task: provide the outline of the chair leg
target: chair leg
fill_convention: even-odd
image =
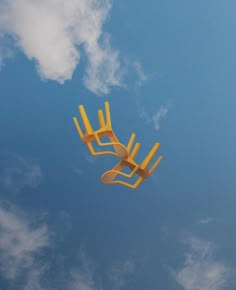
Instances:
[[[140,168],[144,170],[146,169],[151,160],[154,156],[160,145],[159,143],[156,143],[150,151],[146,157],[140,165]]]
[[[86,113],[84,108],[82,104],[81,106],[80,104],[79,109],[82,119],[83,123],[86,130],[87,134],[89,134],[89,135],[93,133],[93,130],[89,120]]]
[[[133,150],[128,158],[132,159],[133,160],[134,160],[138,152],[140,147],[140,143],[136,143]]]
[[[109,102],[106,101],[105,104],[105,108],[106,122],[107,128],[111,129],[112,127],[110,113]]]
[[[153,165],[150,169],[149,171],[149,175],[151,175],[155,169],[159,164],[160,162],[163,158],[163,156],[159,156],[155,163]]]
[[[80,126],[76,117],[74,117],[73,120],[75,124],[77,130],[81,139],[83,139],[84,134],[83,133]]]
[[[102,110],[98,110],[98,116],[100,129],[103,128],[105,128],[105,123],[104,116]]]
[[[131,149],[135,139],[136,135],[135,133],[132,133],[130,139],[128,143],[127,148],[128,153],[130,153]]]

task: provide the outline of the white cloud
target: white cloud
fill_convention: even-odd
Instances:
[[[197,221],[197,224],[200,225],[206,225],[213,222],[214,220],[215,222],[215,219],[211,217],[206,217],[204,218],[203,218]]]
[[[88,58],[89,62],[86,71],[86,75],[84,79],[85,84],[92,92],[100,94],[108,94],[110,86],[119,86],[123,85],[121,80],[122,78],[122,73],[120,64],[119,59],[119,52],[115,51],[110,47],[109,40],[108,36],[104,37],[102,47],[98,43],[94,44],[93,42],[86,44],[85,48]]]
[[[37,266],[35,266],[31,269],[28,269],[28,272],[26,278],[25,284],[23,290],[46,290],[46,288],[41,284],[43,284],[42,282],[45,271],[45,268],[43,267],[41,268]]]
[[[138,61],[134,61],[134,64],[133,64],[136,71],[140,80],[142,81],[146,81],[148,78],[148,76],[144,73],[141,63]]]
[[[97,268],[94,263],[91,262],[85,254],[84,252],[81,252],[80,258],[81,266],[78,268],[71,271],[70,281],[67,287],[70,290],[104,290],[102,289],[119,290],[124,289],[127,284],[127,281],[130,275],[133,274],[135,266],[134,262],[132,260],[128,259],[122,262],[118,262],[113,264],[110,270],[102,277],[98,273]],[[106,280],[106,283],[102,282]]]
[[[136,89],[142,86],[144,82],[146,82],[149,78],[144,72],[143,68],[140,62],[138,61],[134,61],[133,66],[137,74],[137,78],[138,77],[135,83],[135,87]]]
[[[231,274],[231,270],[224,262],[215,260],[214,255],[213,256],[214,246],[211,242],[205,241],[192,237],[187,240],[187,243],[190,248],[186,255],[184,264],[183,268],[178,271],[174,274],[176,280],[178,284],[182,286],[184,290],[221,290],[225,289],[229,285]]]
[[[117,263],[114,266],[113,264],[111,276],[110,274],[112,284],[111,289],[113,290],[124,289],[122,288],[126,285],[127,279],[130,275],[134,272],[135,266],[134,262],[130,260],[127,260],[122,263]]]
[[[7,47],[3,45],[2,44],[2,37],[0,32],[0,71],[1,69],[2,68],[4,64],[4,60],[6,59],[10,59],[13,58],[13,54],[12,50]]]
[[[90,275],[91,274],[78,270],[74,270],[71,275],[71,281],[69,284],[69,290],[93,290],[98,289],[95,285],[95,283],[93,279]]]
[[[169,108],[166,106],[161,106],[158,111],[157,110],[154,114],[150,112],[149,112],[145,109],[143,105],[141,105],[137,100],[138,115],[139,113],[140,118],[142,118],[145,122],[145,123],[149,124],[153,124],[154,128],[154,129],[158,131],[160,128],[160,123],[162,118],[166,117],[167,112],[168,114]]]
[[[101,275],[100,269],[88,257],[83,251],[80,251],[78,262],[71,264],[68,269],[61,265],[61,256],[57,257],[51,254],[51,241],[49,231],[47,225],[42,223],[37,225],[32,222],[32,216],[28,215],[20,209],[8,204],[8,206],[0,205],[0,277],[4,277],[12,289],[18,289],[20,280],[22,290],[47,290],[51,289],[82,290],[102,290],[108,288],[104,285],[109,285],[109,290],[120,290],[125,288],[128,278],[134,271],[134,263],[130,260],[113,264],[111,269]],[[53,277],[49,274],[51,270],[58,273],[57,277]],[[54,257],[49,261],[49,257]]]
[[[47,226],[43,224],[35,228],[31,225],[29,217],[28,217],[18,209],[11,207],[6,208],[0,205],[0,257],[1,255],[0,264],[0,271],[2,275],[8,279],[12,280],[17,279],[26,269],[27,271],[37,269],[35,266],[35,256],[41,252],[44,248],[48,246],[49,240]]]
[[[87,63],[86,74],[84,78],[85,85],[92,91],[99,94],[108,93],[110,86],[121,84],[121,79],[119,53],[110,47],[109,37],[103,34],[102,27],[108,16],[111,6],[111,0],[73,0],[69,1],[59,0],[3,0],[0,5],[0,34],[5,35],[11,35],[15,40],[17,45],[25,54],[30,59],[36,62],[37,69],[42,78],[54,80],[62,83],[67,80],[72,78],[73,73],[79,63],[81,50],[83,48],[87,57]]]
[[[128,275],[133,272],[134,266],[131,261],[127,261],[113,265],[109,271],[102,276],[97,270],[93,263],[87,257],[84,252],[80,252],[78,264],[71,264],[69,268],[65,268],[61,263],[64,259],[61,254],[54,251],[59,249],[55,246],[52,251],[51,235],[47,225],[42,222],[38,223],[38,220],[33,216],[26,213],[19,208],[8,203],[4,204],[0,203],[0,277],[4,279],[10,289],[19,289],[20,282],[20,289],[27,290],[67,289],[68,290],[101,290],[106,289],[102,279],[109,280],[111,290],[119,290],[124,288]],[[1,182],[10,180],[12,182],[6,182],[10,189],[14,188],[18,190],[24,186],[35,186],[38,182],[35,174],[31,177],[32,168],[34,168],[31,163],[27,162],[21,157],[7,154],[2,159],[0,157],[3,176]],[[67,213],[62,211],[60,215],[59,225],[64,227],[60,229],[60,233],[71,229],[71,224],[70,217]],[[52,277],[49,271],[58,272],[57,277]],[[60,243],[62,240],[57,232],[56,240]],[[18,179],[23,179],[22,183],[18,184]],[[19,176],[16,179],[15,175]],[[54,224],[54,231],[56,229]]]
[[[98,283],[95,279],[95,268],[94,263],[91,262],[91,261],[84,250],[80,249],[79,256],[79,262],[80,266],[76,267],[73,268],[68,276],[69,277],[69,281],[67,281],[67,287],[65,287],[69,290],[102,290],[103,288],[98,287]]]
[[[168,111],[168,108],[167,107],[161,106],[159,110],[152,116],[152,122],[153,120],[155,130],[159,130],[160,128],[160,120],[164,117],[165,117]]]
[[[1,154],[0,169],[0,187],[9,192],[14,192],[16,193],[22,190],[23,188],[28,187],[34,188],[34,187],[38,186],[42,179],[42,173],[41,169],[39,165],[30,161],[26,161],[23,157],[15,154]]]

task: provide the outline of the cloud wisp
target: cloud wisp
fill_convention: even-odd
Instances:
[[[207,217],[200,219],[195,223],[198,225],[207,225],[215,221],[216,220],[212,217]]]
[[[119,52],[111,47],[108,34],[103,33],[103,24],[107,19],[111,6],[111,0],[75,0],[71,1],[57,0],[5,0],[0,2],[0,36],[2,39],[6,35],[10,35],[15,40],[16,46],[20,48],[27,57],[35,62],[38,72],[43,79],[48,79],[63,83],[67,80],[71,79],[74,71],[79,63],[82,50],[84,51],[87,58],[87,65],[84,78],[84,82],[88,89],[97,94],[104,94],[108,93],[111,86],[119,86],[122,82],[121,80],[122,76],[119,57]],[[0,54],[0,60],[4,57]]]
[[[110,274],[111,280],[111,288],[112,290],[116,290],[123,289],[123,287],[127,284],[127,280],[129,277],[129,276],[133,274],[135,269],[135,264],[132,260],[128,259],[122,263],[117,263],[113,265],[111,275]]]
[[[60,261],[65,260],[61,251],[61,242],[63,241],[57,231],[56,224],[53,228],[45,222],[21,208],[6,201],[0,200],[0,280],[4,282],[10,289],[18,289],[29,290],[56,289],[60,290],[64,289],[73,290],[100,290],[107,289],[105,283],[110,285],[109,289],[114,290],[121,290],[126,283],[127,276],[133,272],[133,263],[129,261],[122,263],[115,264],[103,275],[93,262],[91,262],[85,252],[79,252],[79,257],[69,265],[65,266]],[[17,192],[28,186],[33,188],[37,186],[41,178],[41,171],[38,165],[29,162],[20,156],[15,154],[2,154],[0,157],[1,161],[0,172],[1,179],[0,181],[3,192],[6,190]],[[61,212],[59,222],[60,232],[71,230],[70,216],[65,212]],[[50,274],[55,272],[59,274],[55,276]],[[78,248],[75,248],[75,252],[78,253]],[[58,248],[56,242],[60,244]]]
[[[145,123],[154,125],[153,126],[156,131],[160,130],[161,125],[160,124],[162,119],[165,118],[169,110],[170,109],[166,106],[161,106],[156,112],[152,114],[147,111],[142,105],[137,102],[138,113],[140,117],[141,118],[143,119]]]
[[[1,154],[0,169],[0,188],[5,191],[12,193],[16,193],[20,192],[23,188],[28,187],[33,188],[37,187],[40,183],[43,175],[41,169],[39,165],[30,161],[25,160],[24,158],[19,155],[10,153],[12,154]]]
[[[136,60],[136,61],[132,62],[134,63],[132,64],[135,71],[137,75],[137,79],[135,83],[135,88],[136,90],[141,87],[142,87],[144,83],[148,81],[149,77],[144,71],[142,66],[140,62]]]
[[[189,245],[189,250],[186,255],[185,260],[183,267],[179,271],[175,272],[174,277],[178,284],[182,286],[184,290],[220,290],[227,289],[230,283],[231,277],[231,269],[223,262],[216,259],[213,254],[214,250],[213,244],[207,241],[204,241],[197,238],[192,237],[187,240],[188,247]]]
[[[11,286],[9,289],[19,289],[19,282],[23,290],[62,289],[75,290],[100,290],[107,289],[108,284],[110,290],[119,290],[124,289],[129,277],[134,271],[134,265],[133,261],[129,260],[113,264],[110,270],[103,274],[93,261],[89,259],[84,251],[79,251],[78,260],[74,262],[67,268],[58,264],[61,258],[59,252],[56,257],[53,253],[56,248],[52,239],[53,235],[47,224],[42,222],[38,223],[36,219],[18,207],[8,203],[7,205],[0,205],[0,278],[6,280],[6,285]],[[50,270],[58,272],[57,278],[50,276]],[[53,257],[53,262],[49,259]]]
[[[154,125],[155,130],[159,130],[160,128],[160,120],[165,117],[166,117],[166,115],[168,112],[168,108],[163,106],[161,106],[159,110],[152,116],[152,120]]]
[[[70,281],[67,287],[70,290],[105,290],[103,289],[119,290],[123,289],[127,284],[128,277],[133,274],[135,265],[133,261],[129,260],[129,259],[122,262],[113,264],[108,274],[107,272],[109,278],[105,286],[101,281],[104,279],[98,279],[93,266],[87,259],[84,255],[83,259],[82,268],[76,268],[71,271],[70,277]]]
[[[0,264],[0,273],[5,277],[10,280],[14,280],[18,278],[25,270],[28,271],[32,269],[39,271],[35,264],[35,256],[48,246],[49,240],[48,230],[46,225],[41,225],[35,228],[30,224],[29,220],[25,214],[14,207],[10,208],[7,208],[0,205],[0,257],[1,255]]]

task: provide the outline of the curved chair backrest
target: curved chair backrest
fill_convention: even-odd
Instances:
[[[160,145],[159,143],[156,143],[145,158],[139,166],[135,160],[137,154],[140,147],[140,143],[136,143],[131,153],[131,149],[135,138],[134,132],[131,137],[127,146],[127,150],[129,154],[126,158],[123,159],[111,170],[106,171],[101,177],[102,182],[106,184],[113,184],[117,183],[134,189],[138,187],[143,180],[151,175],[162,159],[164,157],[160,156],[158,158],[149,170],[147,168],[149,164],[153,158],[158,149]],[[132,184],[128,182],[121,180],[115,178],[119,176],[127,178],[131,178],[135,175],[138,176],[137,180]],[[127,174],[121,171],[125,166],[131,168],[131,173]]]

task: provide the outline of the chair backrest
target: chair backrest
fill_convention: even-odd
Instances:
[[[101,178],[103,183],[108,184],[113,184],[117,183],[131,188],[137,188],[143,180],[149,177],[158,165],[162,159],[162,156],[159,156],[158,158],[152,166],[150,170],[148,170],[148,166],[151,161],[155,155],[160,145],[159,143],[156,143],[144,159],[141,164],[137,164],[135,160],[137,154],[140,147],[140,143],[136,143],[132,151],[131,149],[135,139],[135,135],[134,132],[131,136],[127,146],[127,150],[129,154],[128,156],[120,161],[118,163],[113,169],[108,171],[103,174]],[[133,177],[134,175],[138,175],[138,179],[132,184],[127,182],[116,178],[119,176],[124,178],[124,177],[128,179]],[[131,173],[128,174],[123,172],[122,173],[122,169],[127,166],[131,169]]]

